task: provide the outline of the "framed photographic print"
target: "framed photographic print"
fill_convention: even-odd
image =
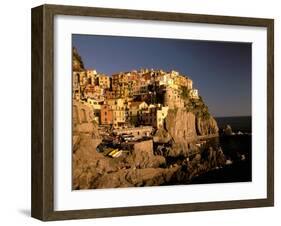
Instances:
[[[273,19],[250,18],[114,9],[51,5],[43,5],[32,9],[32,216],[45,221],[54,220],[123,216],[209,210],[273,206],[274,202],[274,59],[274,23]]]

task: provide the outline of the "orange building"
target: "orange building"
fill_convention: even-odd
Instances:
[[[113,110],[111,106],[107,104],[105,104],[101,106],[101,108],[100,121],[102,125],[112,125],[113,123]]]

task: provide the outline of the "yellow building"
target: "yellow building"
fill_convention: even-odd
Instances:
[[[98,83],[98,84],[100,87],[101,88],[106,89],[110,88],[110,77],[105,75],[98,75],[97,79]]]
[[[95,78],[97,75],[97,71],[95,70],[86,70],[87,77],[90,78]]]
[[[89,81],[89,84],[94,85],[98,84],[97,83],[97,74],[96,70],[86,70],[87,77]]]
[[[186,89],[192,89],[193,85],[193,81],[187,77],[182,75],[177,75],[179,76],[176,76],[173,78],[174,82],[174,84],[180,86],[184,86],[188,88]]]

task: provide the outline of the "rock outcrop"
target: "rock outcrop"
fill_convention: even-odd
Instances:
[[[147,140],[149,141],[144,141],[136,143],[134,146],[134,152],[126,160],[132,168],[157,168],[166,163],[165,158],[162,156],[155,156],[153,152],[153,144],[152,140]]]
[[[160,127],[155,133],[153,137],[153,142],[158,143],[168,143],[170,142],[172,138],[171,136],[164,128]]]
[[[209,118],[196,117],[196,128],[197,134],[198,136],[202,136],[218,134],[219,130],[216,120],[211,116],[207,117]]]
[[[232,129],[230,125],[226,125],[222,132],[222,134],[226,136],[230,136],[234,134],[233,133]]]
[[[101,175],[105,173],[117,171],[118,169],[116,162],[110,158],[106,158],[101,154],[96,151],[96,148],[101,141],[100,139],[93,139],[88,135],[81,135],[75,139],[80,141],[75,143],[76,148],[75,151],[73,149],[73,189],[86,189],[91,188],[93,182]]]
[[[156,186],[168,183],[172,177],[175,172],[180,168],[178,167],[169,168],[169,169],[160,168],[156,168],[134,169],[123,169],[118,171],[118,172],[107,174],[102,175],[93,183],[92,188],[110,188],[131,187],[152,186]]]
[[[166,128],[161,128],[157,130],[154,136],[154,142],[159,143],[164,143],[173,142],[173,147],[167,152],[167,156],[175,157],[180,156],[188,156],[189,151],[196,151],[193,142],[200,136],[204,136],[208,137],[210,135],[217,135],[219,130],[215,120],[211,115],[205,118],[198,116],[184,108],[180,109],[169,110],[164,124]]]
[[[174,110],[169,110],[167,116],[165,120],[165,128],[168,132],[172,138],[174,143],[179,144],[181,145],[183,149],[188,149],[188,143],[189,143],[195,139],[197,135],[196,133],[195,120],[195,116],[192,112],[188,112],[184,109],[176,109]]]
[[[210,148],[205,150],[202,154],[196,154],[194,158],[190,161],[189,159],[182,162],[180,167],[177,172],[173,174],[173,178],[172,176],[170,183],[172,184],[183,183],[190,183],[190,182],[193,178],[205,173],[213,169],[217,168],[222,167],[226,164],[226,160],[224,155],[221,149],[213,149],[211,146]]]
[[[120,187],[147,186],[154,186],[163,184],[167,184],[173,175],[179,168],[178,166],[167,168],[162,168],[166,162],[164,156],[155,156],[153,153],[152,141],[146,141],[136,144],[135,151],[131,154],[127,156],[119,158],[111,158],[107,157],[102,154],[97,152],[96,148],[101,141],[100,139],[93,139],[87,135],[82,135],[79,137],[75,137],[75,144],[76,148],[73,152],[73,189],[111,188]]]
[[[78,53],[76,48],[74,48],[73,47],[72,52],[73,50],[72,57],[73,55],[72,62],[73,71],[80,71],[84,70],[84,65],[81,57]]]

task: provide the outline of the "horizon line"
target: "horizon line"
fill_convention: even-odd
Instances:
[[[234,115],[230,116],[212,116],[215,118],[230,117],[252,117],[252,115]]]

